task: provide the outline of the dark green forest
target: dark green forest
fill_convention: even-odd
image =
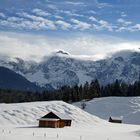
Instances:
[[[125,96],[123,97],[132,96],[140,96],[140,80],[137,81],[133,84],[127,84],[118,80],[117,80],[113,83],[103,86],[100,85],[98,81],[99,80],[95,80],[90,83],[87,82],[83,85],[79,85],[81,86],[76,85],[72,87],[68,86],[65,86],[57,90],[46,91],[40,92],[28,92],[15,90],[5,89],[0,89],[0,103],[17,103],[24,102],[43,101],[58,100],[62,100],[66,102],[73,102],[80,101],[84,99],[90,100],[90,99],[102,97],[115,96]]]

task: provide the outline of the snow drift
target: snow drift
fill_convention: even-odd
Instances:
[[[38,123],[37,119],[38,119],[46,114],[51,111],[62,113],[65,113],[71,117],[73,121],[72,120],[72,125],[74,125],[74,126],[79,124],[82,125],[88,125],[90,121],[90,123],[97,124],[103,121],[97,117],[94,116],[80,109],[79,108],[61,101],[51,101],[47,102],[36,102],[28,103],[10,104],[0,104],[0,124],[1,126],[6,125],[38,125]]]

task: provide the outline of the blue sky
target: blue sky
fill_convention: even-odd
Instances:
[[[35,32],[41,33],[49,31],[62,32],[71,31],[96,33],[113,34],[119,35],[124,37],[128,37],[128,32],[135,35],[139,33],[140,29],[140,1],[138,0],[80,0],[25,0],[1,0],[0,9],[0,29],[6,31],[20,31]]]
[[[0,5],[0,28],[1,34],[5,32],[5,35],[10,36],[9,33],[14,33],[16,40],[19,33],[24,35],[28,34],[33,35],[40,35],[52,37],[61,39],[66,36],[71,38],[72,36],[76,34],[80,36],[84,37],[88,35],[91,36],[95,36],[92,38],[96,38],[100,36],[109,36],[108,39],[110,39],[110,36],[116,37],[117,39],[120,38],[120,43],[123,38],[126,42],[129,41],[138,41],[140,37],[140,0],[1,0]]]

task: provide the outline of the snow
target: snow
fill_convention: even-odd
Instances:
[[[99,126],[80,128],[82,127],[76,128],[67,128],[69,127],[57,129],[45,128],[26,127],[7,128],[1,129],[0,130],[0,139],[3,140],[19,140],[17,139],[24,140],[45,140],[43,139],[52,140],[93,140],[93,139],[100,140],[117,140],[121,139],[126,140],[138,140],[140,139],[139,132],[139,127],[137,126],[131,126],[131,129],[130,126],[118,126],[116,125],[112,127],[111,126],[107,127],[108,126]],[[3,131],[4,129],[4,133]]]
[[[29,81],[34,82],[41,86],[41,87],[45,86],[46,82],[47,84],[47,80],[44,76],[44,73],[40,70],[38,70],[38,71],[32,74],[28,74],[24,75]]]
[[[6,126],[7,124],[10,125],[38,125],[38,121],[37,120],[51,111],[58,113],[62,113],[66,114],[73,119],[73,126],[76,126],[80,124],[86,126],[84,125],[88,125],[88,122],[93,122],[91,123],[96,124],[103,121],[103,122],[105,122],[97,117],[93,116],[88,113],[85,112],[77,107],[74,106],[61,101],[51,101],[49,102],[37,102],[29,103],[11,104],[0,104],[0,125]],[[78,117],[77,115],[78,113]],[[80,119],[79,117],[80,115]]]
[[[95,139],[98,140],[121,140],[119,139],[128,140],[140,140],[140,125],[117,124],[110,123],[86,112],[75,106],[65,103],[61,101],[51,101],[49,102],[37,102],[31,103],[9,104],[0,104],[0,140],[45,140],[43,139],[52,140],[91,140]],[[50,111],[54,111],[60,113],[65,113],[71,117],[72,119],[72,126],[70,127],[59,128],[55,129],[51,128],[38,128],[38,121],[37,119],[43,116]]]
[[[94,115],[98,116],[103,119],[108,120],[110,116],[119,117],[123,117],[123,123],[132,124],[139,124],[140,126],[140,97],[110,97],[107,97],[103,98],[97,98],[90,101],[86,102],[86,106],[85,111],[86,111]],[[75,103],[76,106],[81,107],[81,102],[77,102],[79,103]]]
[[[79,85],[82,84],[83,86],[86,82],[90,82],[94,79],[92,78],[91,77],[86,75],[83,71],[79,70],[77,73],[77,75],[79,78]]]
[[[60,51],[57,55],[56,53],[46,57],[40,62],[39,63],[23,60],[19,58],[15,58],[15,60],[5,59],[1,59],[0,62],[0,66],[3,66],[8,68],[20,74],[30,81],[33,82],[42,87],[45,87],[46,84],[51,86],[54,88],[58,88],[67,85],[73,86],[73,82],[75,86],[75,84],[83,84],[87,81],[90,82],[93,80],[98,79],[101,84],[105,85],[108,83],[112,83],[116,79],[124,81],[127,83],[133,83],[138,79],[140,71],[140,67],[139,63],[140,59],[140,52],[130,51],[122,51],[112,55],[111,57],[102,60],[96,61],[92,61],[73,58],[71,55],[66,55],[66,52]]]

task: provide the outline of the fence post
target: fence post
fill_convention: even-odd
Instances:
[[[57,133],[57,140],[59,136],[58,135]]]

